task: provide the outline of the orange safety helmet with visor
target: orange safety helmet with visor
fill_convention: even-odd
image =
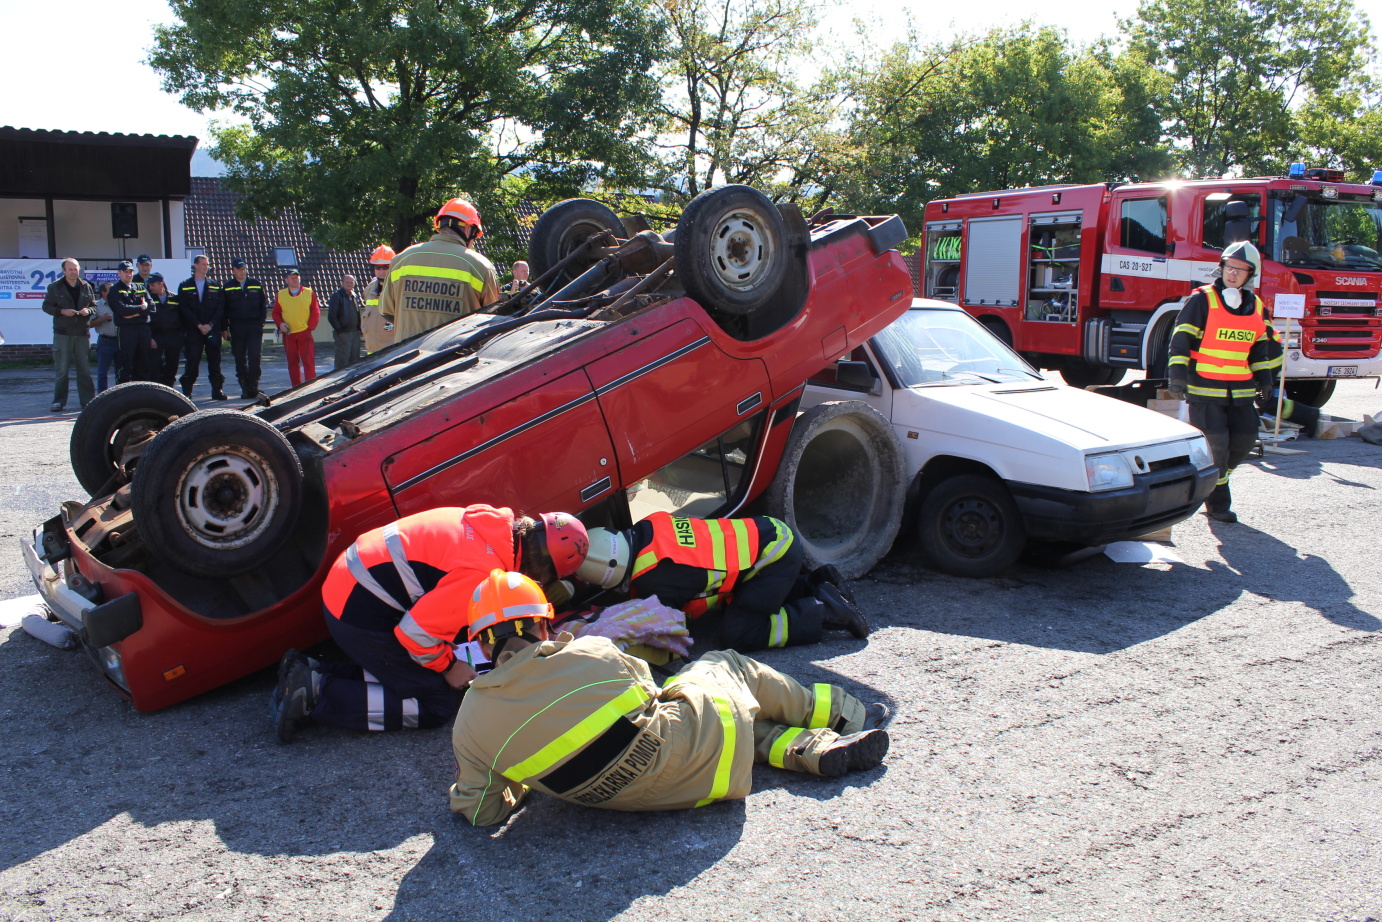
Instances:
[[[494,569],[473,591],[469,612],[470,637],[492,647],[490,658],[496,662],[504,646],[512,639],[538,640],[536,624],[554,619],[554,610],[536,581],[521,573]]]

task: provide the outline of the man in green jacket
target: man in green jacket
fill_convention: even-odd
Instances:
[[[90,328],[88,319],[95,314],[96,296],[91,284],[81,277],[81,268],[77,259],[67,258],[62,263],[63,277],[48,285],[42,305],[43,312],[53,315],[55,383],[51,413],[64,411],[69,389],[69,370],[75,375],[80,406],[84,408],[94,396],[95,390],[89,366]]]

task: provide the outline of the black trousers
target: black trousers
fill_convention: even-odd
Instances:
[[[1229,479],[1234,469],[1249,455],[1256,443],[1259,429],[1258,411],[1255,403],[1231,405],[1216,403],[1202,403],[1192,402],[1189,406],[1189,422],[1204,433],[1219,473],[1217,485],[1204,504],[1208,509],[1218,512],[1228,511],[1232,505]]]
[[[117,334],[119,349],[119,356],[117,374],[117,383],[125,383],[130,381],[153,380],[152,370],[151,327],[147,323],[143,324],[117,326]]]
[[[183,374],[180,380],[184,391],[191,391],[199,375],[201,358],[204,351],[206,357],[208,376],[213,392],[219,392],[223,389],[224,377],[221,371],[221,346],[220,331],[213,329],[208,334],[203,334],[195,327],[185,332],[184,349],[185,365]]]
[[[450,687],[441,674],[417,664],[393,634],[368,630],[346,623],[324,610],[328,631],[354,664],[324,664],[317,703],[311,715],[318,723],[356,730],[396,730],[404,728],[431,728],[450,724],[459,708],[461,694]]]
[[[185,333],[180,329],[172,330],[156,330],[153,335],[157,345],[153,358],[154,366],[152,377],[160,383],[171,387],[176,385],[178,366],[185,347]]]
[[[253,397],[257,395],[261,371],[260,363],[264,326],[262,320],[230,320],[229,324],[231,349],[235,363],[236,375],[243,397]]]

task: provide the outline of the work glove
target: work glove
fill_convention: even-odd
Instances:
[[[1187,384],[1185,378],[1170,378],[1167,388],[1172,395],[1173,399],[1182,400],[1186,399],[1187,393]]]

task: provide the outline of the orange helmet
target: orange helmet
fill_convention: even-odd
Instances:
[[[554,608],[547,600],[540,586],[531,578],[520,573],[494,569],[474,590],[469,610],[469,637],[494,646],[493,656],[497,657],[504,641],[513,637],[523,637],[525,628],[530,630],[537,621],[551,620],[554,616]]]
[[[475,239],[483,237],[483,228],[478,210],[471,202],[459,197],[450,200],[443,205],[434,218],[434,230],[440,230],[443,218],[451,218],[462,224],[474,226],[476,230]]]
[[[371,254],[369,258],[370,265],[386,265],[390,263],[396,255],[395,251],[388,245],[380,245]]]

